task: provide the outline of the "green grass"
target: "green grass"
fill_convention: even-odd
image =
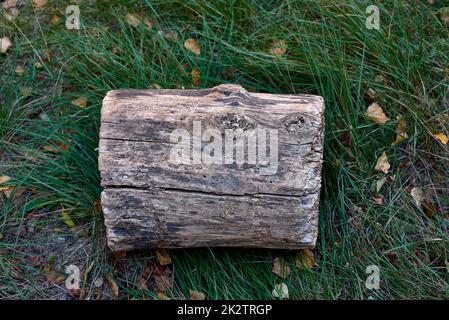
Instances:
[[[35,247],[46,248],[53,236],[84,239],[90,243],[87,261],[82,262],[82,269],[93,264],[92,274],[106,278],[114,270],[122,298],[155,298],[155,291],[139,289],[137,282],[153,251],[128,255],[124,261],[117,261],[105,247],[101,216],[96,208],[101,190],[97,162],[98,129],[101,101],[108,90],[122,88],[194,88],[189,72],[195,68],[201,70],[201,88],[228,82],[238,83],[251,91],[278,93],[309,93],[323,96],[326,104],[326,130],[319,238],[315,252],[318,267],[300,272],[294,265],[295,252],[263,250],[209,249],[176,250],[172,252],[175,284],[169,297],[187,298],[189,288],[203,291],[209,299],[270,299],[275,283],[286,282],[292,299],[405,299],[447,299],[449,295],[447,264],[449,260],[449,147],[438,142],[431,135],[442,132],[449,136],[449,29],[437,12],[449,2],[436,0],[432,6],[425,1],[391,1],[380,5],[381,30],[365,29],[365,9],[369,1],[269,1],[241,0],[229,1],[114,1],[80,4],[82,30],[66,30],[63,19],[52,25],[48,21],[53,14],[63,15],[66,6],[56,1],[39,11],[33,11],[30,5],[25,6],[14,23],[0,19],[1,36],[8,36],[14,42],[7,55],[0,55],[0,174],[13,177],[9,184],[26,189],[21,202],[1,197],[0,240],[0,298],[56,298],[51,286],[40,280],[42,267],[30,267],[30,259],[41,254],[46,263],[52,258],[60,269],[77,254],[68,246],[61,256],[52,257],[53,252],[36,253]],[[376,160],[384,151],[389,155],[391,177],[379,192],[384,198],[384,204],[375,204],[375,182],[384,175],[374,170]],[[378,102],[392,120],[384,125],[374,124],[363,115],[371,102]],[[275,256],[285,256],[292,269],[291,275],[283,281],[270,271]],[[370,265],[380,266],[380,290],[367,290],[365,268]],[[411,187],[420,187],[427,192],[432,214],[416,205],[410,195]],[[396,119],[401,114],[407,121],[409,139],[394,147]],[[286,40],[289,50],[281,58],[267,54],[267,44],[274,39]],[[126,23],[126,13],[140,13],[154,22],[152,29],[142,24],[136,29]],[[182,46],[186,38],[196,38],[203,48],[199,57],[189,52]],[[78,227],[71,229],[65,227],[60,214],[63,208],[69,212]],[[88,106],[82,109],[70,103],[81,96],[88,97]],[[25,74],[19,77],[14,71],[17,64],[25,64]],[[173,42],[160,34],[159,29],[176,35]],[[22,232],[31,218],[34,224],[34,232]],[[377,93],[374,98],[368,95],[369,88]],[[43,68],[35,68],[36,61],[43,62]],[[55,148],[55,152],[44,151],[45,146]]]

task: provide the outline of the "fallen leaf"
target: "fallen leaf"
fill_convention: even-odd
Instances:
[[[11,178],[9,176],[5,175],[1,176],[0,177],[0,184],[6,183],[7,182],[11,180]]]
[[[268,53],[272,55],[279,56],[281,56],[285,54],[287,50],[288,46],[285,40],[274,40],[270,42],[268,49]]]
[[[317,265],[316,264],[313,251],[309,249],[303,249],[298,253],[295,260],[296,266],[299,270],[307,270],[312,268]]]
[[[62,207],[61,214],[61,215],[65,224],[72,228],[76,226],[72,219],[71,218],[68,212],[68,211],[63,208]]]
[[[164,249],[158,249],[156,252],[157,260],[160,265],[163,266],[173,263],[171,258],[168,250]]]
[[[20,65],[17,65],[15,69],[15,73],[20,76],[24,76],[23,75],[25,71],[25,69],[23,65],[19,64]]]
[[[114,280],[112,276],[109,276],[108,278],[109,286],[113,295],[116,297],[120,296],[119,295],[119,287],[117,283]]]
[[[276,257],[273,262],[272,272],[278,276],[285,279],[286,278],[290,275],[291,271],[291,270],[284,258],[278,257]]]
[[[204,293],[197,291],[191,290],[189,289],[190,300],[205,300],[206,297]]]
[[[388,156],[387,158],[386,152],[383,152],[381,156],[378,158],[376,163],[375,168],[376,171],[380,171],[386,173],[389,171],[390,167],[390,165],[388,161]]]
[[[387,179],[387,177],[384,177],[376,181],[376,192],[378,193],[381,189],[382,187],[385,183]]]
[[[228,80],[233,80],[234,78],[234,68],[230,67],[226,67],[223,72],[224,79],[230,81]]]
[[[160,292],[158,292],[157,295],[160,300],[170,300],[170,298],[164,294]]]
[[[40,9],[44,7],[46,5],[47,1],[48,0],[33,0],[33,7],[37,8],[35,9]]]
[[[284,299],[288,299],[289,297],[289,293],[287,285],[284,283],[280,283],[282,284],[277,284],[274,286],[274,290],[272,291],[272,295],[277,298]]]
[[[114,255],[117,260],[124,260],[126,257],[126,251],[116,251],[115,253],[114,251]]]
[[[77,288],[79,289],[72,288],[74,289],[68,289],[68,294],[73,298],[79,300],[83,300],[85,296],[85,290],[82,288]]]
[[[374,202],[378,205],[382,205],[384,202],[384,197],[382,195],[378,195],[374,197]]]
[[[171,289],[173,285],[173,279],[170,275],[170,270],[166,269],[159,275],[154,275],[153,278],[154,279],[156,288],[161,292],[165,294],[166,293],[171,290]]]
[[[37,62],[33,65],[38,69],[44,68],[43,67],[43,66],[41,62]]]
[[[103,278],[100,275],[94,282],[94,287],[97,288],[101,288],[103,286],[104,282]]]
[[[396,133],[397,135],[393,145],[396,145],[409,138],[409,137],[406,131],[407,129],[407,124],[404,118],[400,115],[399,114],[396,118],[398,122],[398,123],[396,127]]]
[[[27,189],[25,188],[20,188],[12,187],[11,185],[11,188],[3,192],[8,199],[12,197],[10,196],[13,194],[12,199],[14,201],[15,201],[19,198],[25,193]],[[14,195],[13,193],[14,192]]]
[[[153,27],[154,24],[155,23],[147,18],[144,18],[143,21],[146,26],[150,29]]]
[[[77,99],[73,100],[71,103],[76,106],[82,108],[86,108],[87,106],[88,101],[86,97],[82,96]]]
[[[53,24],[54,24],[58,23],[61,19],[61,17],[57,15],[52,15],[51,20],[50,18],[50,23]]]
[[[200,55],[201,51],[201,47],[194,38],[188,38],[184,43],[184,47],[189,51],[197,55]]]
[[[136,28],[140,25],[142,21],[141,21],[139,17],[133,14],[128,13],[126,16],[126,20],[128,24]]]
[[[32,89],[29,87],[21,87],[19,88],[20,94],[24,97],[29,97],[32,93]]]
[[[440,9],[439,12],[441,19],[444,23],[449,24],[449,7],[444,7]]]
[[[65,280],[65,276],[62,274],[56,271],[55,271],[50,270],[45,273],[46,281],[50,283],[51,284],[58,284],[64,281]]]
[[[9,38],[8,37],[4,37],[0,39],[0,52],[4,54],[6,54],[7,50],[11,47],[12,44]]]
[[[200,86],[201,82],[201,74],[200,70],[196,69],[194,69],[191,71],[192,83],[194,86]]]
[[[5,9],[8,9],[13,8],[17,6],[17,0],[7,0],[2,3],[2,7]]]
[[[415,187],[411,189],[410,194],[415,201],[415,202],[418,207],[420,207],[422,202],[425,198],[425,195],[423,191],[420,187]]]
[[[385,114],[381,106],[377,103],[372,103],[368,108],[365,114],[369,119],[377,123],[382,124],[383,124],[390,120]]]
[[[367,94],[369,98],[374,99],[377,95],[376,91],[374,89],[370,88],[368,88],[367,93]]]
[[[435,138],[443,144],[446,145],[448,143],[449,139],[446,135],[442,133],[437,133],[439,134],[434,134],[434,138]]]

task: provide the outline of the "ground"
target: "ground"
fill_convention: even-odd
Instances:
[[[370,28],[368,1],[263,1],[247,0],[223,1],[123,1],[70,1],[80,9],[80,29],[68,27],[75,11],[65,12],[69,2],[48,0],[22,1],[4,1],[0,21],[0,38],[11,40],[11,46],[0,57],[0,299],[185,299],[203,293],[206,299],[272,299],[274,286],[284,284],[291,299],[449,299],[449,156],[447,143],[449,116],[449,8],[449,1],[391,1],[379,3],[379,28]],[[169,252],[172,262],[164,261],[152,251],[112,255],[106,244],[100,201],[101,185],[97,166],[99,117],[102,99],[109,90],[121,88],[207,88],[226,82],[239,83],[249,91],[276,93],[305,93],[323,95],[326,104],[325,119],[326,124],[319,238],[308,267],[295,263],[306,253],[278,250],[212,249],[173,250]],[[71,265],[79,267],[82,279],[80,290],[69,290],[64,281],[71,274],[66,268]],[[371,265],[379,270],[379,289],[365,284]],[[271,270],[277,256],[292,270],[288,275]],[[381,108],[376,117],[366,111],[374,102]],[[376,165],[385,151],[386,161]]]

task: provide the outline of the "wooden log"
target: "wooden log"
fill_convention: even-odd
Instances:
[[[99,153],[99,166],[103,185],[102,202],[109,247],[114,251],[154,248],[209,247],[215,246],[293,249],[314,247],[316,241],[323,146],[323,124],[324,103],[321,97],[309,95],[279,95],[248,92],[238,85],[225,84],[210,89],[196,90],[111,90],[104,99],[102,108]]]

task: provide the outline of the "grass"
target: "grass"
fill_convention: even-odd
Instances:
[[[251,0],[219,1],[126,1],[117,0],[81,3],[81,30],[66,30],[64,18],[52,25],[51,16],[64,16],[65,5],[53,0],[41,10],[33,10],[30,4],[20,8],[20,16],[13,22],[0,18],[1,36],[7,36],[14,42],[7,54],[0,57],[0,174],[12,177],[6,184],[25,191],[18,197],[1,198],[0,235],[0,298],[66,298],[64,288],[46,283],[43,268],[47,266],[63,271],[68,263],[76,263],[85,271],[91,266],[84,287],[94,297],[112,298],[106,283],[99,295],[92,283],[99,277],[113,277],[119,285],[121,299],[158,297],[151,284],[144,288],[137,283],[145,267],[154,257],[154,252],[138,252],[119,259],[110,253],[104,243],[104,232],[98,203],[101,190],[97,162],[99,116],[102,99],[108,90],[120,88],[191,88],[208,87],[227,82],[239,83],[249,90],[273,93],[309,93],[323,96],[326,103],[326,130],[319,238],[315,252],[317,266],[309,271],[294,268],[295,252],[264,250],[210,249],[176,250],[172,252],[174,285],[168,296],[175,298],[187,298],[191,289],[204,292],[208,299],[271,299],[274,284],[285,282],[293,299],[447,299],[449,295],[449,149],[432,136],[436,133],[449,134],[449,31],[439,12],[449,5],[448,1],[390,1],[380,5],[380,30],[368,30],[365,25],[367,1],[259,1]],[[373,123],[363,115],[371,102],[378,102],[391,120],[384,125]],[[376,159],[386,151],[391,167],[386,184],[377,192],[375,182],[385,175],[374,170]],[[293,270],[285,281],[270,272],[275,256],[284,256]],[[370,290],[365,287],[366,269],[370,264],[380,267],[380,290]],[[288,43],[288,52],[279,58],[267,54],[267,44],[275,38]],[[398,115],[407,121],[409,139],[393,146]],[[151,28],[143,24],[135,28],[126,23],[126,13],[140,13],[154,23]],[[199,57],[189,52],[182,46],[186,38],[196,38],[203,48]],[[409,193],[414,186],[426,191],[425,206],[417,206]],[[193,87],[190,73],[194,68],[201,71],[201,86]],[[65,209],[77,226],[68,228],[61,217]],[[88,99],[88,107],[80,108],[70,102],[82,96]],[[14,70],[19,63],[25,66],[24,76],[17,75]],[[374,202],[380,194],[383,200],[381,204]]]

